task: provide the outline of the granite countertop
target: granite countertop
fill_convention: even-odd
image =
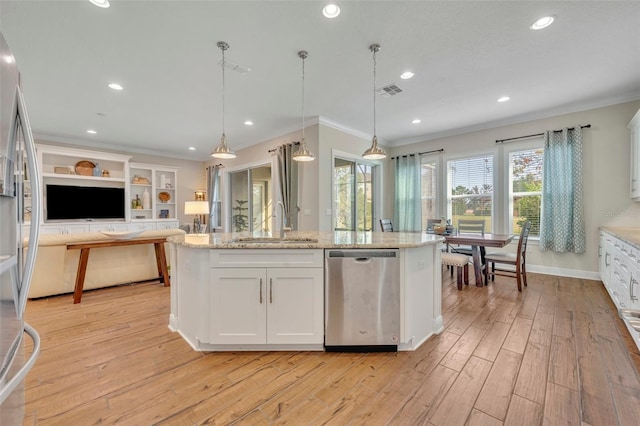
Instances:
[[[362,248],[366,249],[407,248],[438,244],[445,240],[442,236],[420,232],[353,232],[347,231],[325,232],[301,232],[288,232],[283,240],[269,235],[261,236],[256,236],[249,233],[224,233],[202,234],[189,234],[169,237],[166,241],[179,245],[192,248],[223,249],[276,249],[299,248],[317,249]]]
[[[630,244],[634,246],[638,249],[640,249],[640,228],[622,227],[600,227],[601,230],[605,231]]]

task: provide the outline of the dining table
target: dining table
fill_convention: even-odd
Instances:
[[[444,234],[445,241],[449,245],[455,244],[471,246],[476,285],[481,288],[483,284],[482,274],[485,266],[485,247],[489,247],[500,248],[505,246],[511,242],[514,237],[512,234],[470,234],[461,233],[459,234]]]

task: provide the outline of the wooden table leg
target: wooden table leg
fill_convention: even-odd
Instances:
[[[80,254],[79,261],[76,279],[74,293],[74,304],[77,304],[81,302],[82,293],[89,255],[89,248],[82,248]]]
[[[154,243],[158,272],[163,282],[165,287],[170,286],[170,280],[168,272],[167,264],[166,260],[164,244],[163,242],[157,242],[159,243]]]
[[[483,287],[482,270],[482,262],[479,247],[474,245],[472,247],[472,255],[475,275],[476,287]]]

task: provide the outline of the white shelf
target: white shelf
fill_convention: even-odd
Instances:
[[[101,177],[93,176],[75,175],[55,173],[42,173],[43,178],[54,178],[74,180],[83,181],[91,181],[114,182],[125,182],[125,178]]]

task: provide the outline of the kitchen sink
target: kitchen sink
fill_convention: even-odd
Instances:
[[[279,244],[312,243],[316,243],[319,241],[317,239],[309,238],[287,238],[281,239],[277,237],[244,237],[231,240],[232,243],[247,244]]]

